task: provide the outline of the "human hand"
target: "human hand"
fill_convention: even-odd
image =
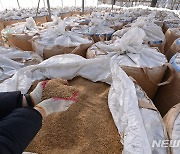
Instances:
[[[48,81],[47,79],[46,81],[42,81],[38,83],[36,87],[30,94],[31,99],[34,105],[34,106],[38,104],[39,103],[40,103],[42,96],[43,89],[44,89],[46,84]]]
[[[45,114],[45,116],[47,116],[52,113],[57,112],[59,112],[66,111],[70,106],[71,105],[76,102],[76,99],[71,99],[67,100],[69,99],[57,98],[49,98],[51,99],[47,99],[41,102],[37,105],[36,104],[35,108],[40,108],[44,110]]]

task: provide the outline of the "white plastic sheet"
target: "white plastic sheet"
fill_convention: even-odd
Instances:
[[[133,23],[132,23],[130,29],[129,27],[118,31],[113,34],[113,36],[117,36],[122,37],[127,31],[131,30],[131,28],[140,28],[143,32],[144,30],[145,35],[143,39],[144,40],[146,40],[151,42],[156,41],[165,41],[165,36],[163,32],[162,31],[161,27],[157,26],[155,23],[151,21],[152,22],[148,21],[151,19],[147,17],[146,18],[144,17],[140,17]],[[137,37],[139,37],[138,35]]]
[[[147,133],[143,120],[142,115],[139,109],[137,96],[135,87],[133,82],[129,78],[126,74],[118,65],[116,60],[114,59],[111,60],[109,57],[98,58],[94,59],[86,59],[77,55],[69,54],[67,55],[60,55],[52,57],[48,59],[37,65],[31,66],[26,67],[21,69],[11,78],[6,80],[0,84],[0,91],[10,91],[19,90],[23,93],[26,93],[32,84],[33,81],[41,79],[50,78],[63,78],[69,80],[77,76],[81,76],[95,82],[98,81],[107,82],[105,83],[111,84],[108,100],[109,107],[116,125],[121,136],[121,140],[124,145],[124,154],[151,154],[153,150],[151,148],[148,138],[148,134],[150,130]]]
[[[167,61],[166,56],[161,53],[158,52],[157,49],[151,48],[146,45],[142,45],[143,39],[146,35],[142,29],[136,27],[131,29],[126,33],[125,33],[121,39],[118,39],[113,42],[98,42],[88,49],[87,54],[87,58],[101,57],[107,54],[111,56],[115,55],[116,59],[118,59],[118,64],[121,65],[136,67],[150,67],[148,68],[160,66],[166,63]]]
[[[162,147],[152,146],[153,145],[153,141],[166,140],[168,139],[167,136],[166,128],[165,127],[161,116],[159,112],[151,109],[140,108],[140,111],[143,118],[143,120],[148,137],[148,140],[150,144],[152,148],[152,153],[155,154],[164,154],[168,153],[168,148],[166,147]],[[153,107],[154,105],[152,101],[150,101],[150,100],[142,89],[137,85],[135,85],[136,89],[136,93],[139,101],[144,101],[146,103],[152,104]]]
[[[180,114],[178,114],[175,120],[172,133],[172,141],[173,139],[174,143],[177,143],[173,145],[178,147],[174,147],[170,148],[172,149],[172,153],[175,154],[179,154],[180,148],[180,146],[176,146],[178,145],[177,141],[178,142],[180,143],[180,126],[179,128],[180,124]]]
[[[24,64],[17,62],[14,61],[10,59],[0,55],[0,82],[10,77],[17,72],[20,68],[24,67]]]
[[[32,52],[27,51],[23,51],[23,52],[14,48],[8,48],[0,47],[0,82],[1,82],[6,79],[10,77],[16,73],[19,69],[26,66],[25,62],[24,64],[23,62],[34,59],[40,62],[42,61],[42,60],[39,55],[36,54]],[[16,60],[17,59],[19,60]]]
[[[149,41],[158,41],[160,40],[165,41],[165,36],[163,32],[162,31],[161,27],[158,26],[151,21],[150,23],[150,20],[152,19],[145,17],[147,18],[143,17],[139,17],[136,21],[136,22],[132,24],[132,27],[139,27],[143,29],[145,31],[146,35],[147,38],[145,38]]]
[[[66,25],[64,21],[60,20],[56,26],[50,27],[46,30],[44,30],[40,32],[40,36],[38,37],[35,36],[33,39],[32,43],[35,49],[34,49],[39,55],[43,56],[44,48],[50,48],[56,46],[71,47],[76,47],[82,44],[88,44],[92,43],[92,40],[90,40],[82,35],[71,31],[65,31],[65,29]]]

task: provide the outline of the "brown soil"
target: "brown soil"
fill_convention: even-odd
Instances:
[[[39,154],[114,154],[118,154],[122,152],[123,147],[120,141],[120,137],[109,110],[107,102],[108,98],[109,85],[101,82],[94,83],[81,77],[77,77],[68,83],[72,86],[74,86],[79,90],[79,95],[78,102],[74,104],[65,112],[52,114],[44,119],[42,128],[26,150],[27,151],[36,152]]]

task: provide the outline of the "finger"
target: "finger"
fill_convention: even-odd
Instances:
[[[49,80],[45,80],[45,81],[40,82],[42,86],[43,90],[44,89],[46,85]]]

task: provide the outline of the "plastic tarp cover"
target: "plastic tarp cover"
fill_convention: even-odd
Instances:
[[[60,55],[52,57],[48,59],[37,65],[29,66],[21,69],[11,78],[6,80],[0,84],[0,91],[12,91],[19,90],[23,93],[26,93],[34,81],[47,78],[63,78],[68,80],[72,79],[77,76],[81,76],[95,82],[98,81],[105,82],[112,85],[111,86],[108,97],[108,101],[109,107],[116,125],[121,136],[121,141],[124,145],[124,154],[151,154],[152,152],[151,146],[149,142],[148,135],[145,128],[141,112],[138,105],[138,100],[135,87],[133,82],[129,78],[123,70],[118,66],[117,61],[108,57],[99,58],[91,59],[86,59],[80,56],[72,54],[68,54],[66,55]]]
[[[25,65],[24,64],[17,62],[5,57],[0,55],[0,82],[1,82],[6,79],[10,77],[14,74],[21,68]]]
[[[180,143],[180,126],[179,128],[180,124],[180,115],[179,113],[175,120],[172,133],[172,140]],[[180,146],[178,146],[176,147],[172,147],[171,150],[172,148],[172,153],[175,154],[179,154],[180,148]],[[173,145],[175,146],[177,145]]]
[[[22,62],[18,62],[14,60],[17,59],[21,59],[25,61],[26,60],[30,60],[35,58],[35,59],[39,60],[40,63],[42,60],[39,55],[36,54],[28,51],[23,51],[23,52],[14,48],[8,48],[0,47],[0,82],[1,82],[6,79],[10,77],[16,73],[20,68],[25,67],[25,64]]]

